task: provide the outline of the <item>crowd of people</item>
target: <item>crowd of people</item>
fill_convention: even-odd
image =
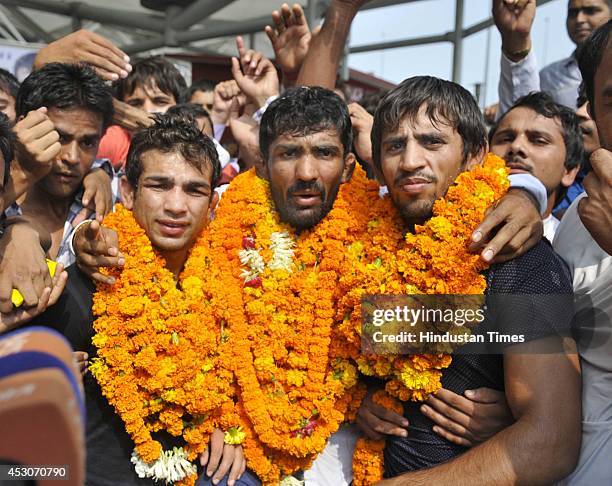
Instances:
[[[337,72],[353,18],[367,0],[331,0],[322,25],[311,30],[301,7],[282,4],[265,30],[276,57],[271,61],[236,37],[236,56],[231,58],[232,79],[215,83],[202,78],[189,86],[169,59],[159,56],[131,59],[109,40],[82,29],[39,49],[32,72],[21,84],[9,72],[0,72],[1,249],[0,253],[0,419],[2,464],[70,464],[73,484],[118,485],[165,483],[230,485],[287,484],[609,484],[612,480],[612,365],[612,1],[568,0],[567,31],[577,50],[539,72],[531,41],[536,0],[492,0],[493,17],[502,39],[499,105],[490,128],[471,93],[456,83],[425,75],[408,78],[392,89],[348,104],[337,84]],[[473,334],[499,329],[513,319],[523,338],[495,353],[418,354],[384,362],[365,356],[360,347],[360,298],[367,294],[471,294],[524,296],[523,304],[489,313]],[[550,296],[569,296],[573,306],[554,304]]]

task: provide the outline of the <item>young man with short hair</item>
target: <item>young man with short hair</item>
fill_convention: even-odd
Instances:
[[[502,354],[454,354],[451,366],[442,372],[443,387],[461,396],[467,390],[485,387],[504,390],[515,422],[472,449],[454,444],[437,434],[427,406],[413,402],[404,403],[404,417],[409,424],[405,435],[388,435],[385,452],[385,474],[389,479],[380,484],[398,485],[430,482],[451,483],[460,479],[464,484],[485,483],[551,483],[573,471],[579,450],[580,379],[576,356],[562,353],[541,355],[543,346],[561,341],[552,322],[569,324],[568,306],[546,306],[544,297],[541,303],[527,310],[515,332],[525,335],[525,343],[505,346]],[[486,129],[479,109],[471,94],[457,84],[426,76],[408,78],[383,99],[376,111],[372,133],[374,163],[387,184],[392,201],[401,215],[407,232],[431,218],[434,201],[444,195],[458,174],[482,162],[487,152]],[[504,263],[493,264],[487,272],[487,299],[493,294],[535,294],[571,295],[571,286],[566,268],[548,245],[541,242],[524,254]],[[503,314],[511,315],[516,309],[502,308],[495,318],[488,314],[480,329],[494,329]],[[369,433],[370,421],[359,420],[360,425]],[[372,409],[372,400],[366,400],[361,408]],[[400,423],[402,418],[389,411]],[[561,325],[561,332],[568,330]]]
[[[217,83],[204,79],[200,79],[192,84],[189,88],[186,94],[186,98],[189,102],[201,105],[209,114],[213,111],[214,89]]]
[[[140,59],[133,63],[131,72],[124,78],[114,81],[114,96],[121,102],[150,114],[155,113],[164,113],[171,107],[183,101],[186,87],[186,83],[183,77],[176,67],[168,60],[160,55]],[[113,124],[102,139],[98,151],[98,158],[108,158],[115,169],[120,169],[125,164],[132,134],[124,128]]]
[[[209,211],[215,206],[217,196],[213,189],[220,170],[216,149],[211,140],[200,132],[194,124],[180,116],[167,114],[157,116],[153,125],[136,133],[131,144],[125,175],[121,181],[122,201],[147,236],[153,248],[163,257],[166,267],[177,281],[193,245],[209,219]],[[103,395],[99,385],[89,373],[85,378],[87,417],[86,431],[87,451],[87,485],[121,485],[150,484],[152,480],[140,479],[130,461],[134,443],[125,429],[125,425]],[[57,304],[40,317],[37,322],[55,327],[66,336],[76,350],[85,351],[92,357],[98,353],[92,341],[94,319],[92,308],[95,284],[74,266],[69,269],[69,285]],[[217,456],[218,442],[209,456],[212,469],[210,476],[221,477],[228,473],[233,464],[232,480],[244,472],[244,462],[240,448],[224,445],[221,439],[222,460]],[[89,226],[79,230],[94,239],[101,235],[108,241],[117,241],[117,233],[93,221]],[[168,435],[164,440],[173,441]]]
[[[546,187],[548,199],[546,211],[543,215],[544,235],[551,243],[559,221],[551,212],[572,184],[585,158],[579,121],[574,111],[553,101],[552,96],[542,92],[535,92],[520,98],[498,121],[489,133],[491,151],[505,160],[512,174],[527,173],[536,176]]]
[[[39,180],[18,200],[19,204],[8,211],[8,216],[22,215],[27,218],[43,232],[51,235],[50,257],[68,266],[74,261],[69,246],[69,240],[72,233],[74,219],[85,209],[80,194],[85,176],[90,172],[95,159],[99,142],[113,116],[112,97],[109,90],[91,68],[84,65],[52,63],[31,74],[22,84],[17,99],[17,114],[20,118],[37,109],[45,108],[48,121],[55,130],[48,135],[61,145],[59,156],[54,160],[50,172]]]

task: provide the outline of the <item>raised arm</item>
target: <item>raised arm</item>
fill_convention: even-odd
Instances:
[[[15,124],[13,130],[15,137],[15,159],[11,164],[10,177],[6,187],[0,194],[2,198],[2,212],[22,195],[37,181],[43,177],[51,170],[53,161],[60,151],[59,135],[47,114],[47,109],[43,107],[29,113]]]
[[[502,43],[501,69],[499,85],[499,106],[497,112],[498,118],[506,112],[518,98],[532,91],[539,91],[540,87],[539,73],[535,56],[532,51],[531,31],[536,11],[536,0],[493,0],[492,9],[496,26],[501,35]]]
[[[353,18],[361,6],[369,0],[332,0],[326,15],[324,23],[319,33],[311,39],[310,46],[299,73],[296,85],[319,86],[330,89],[334,89],[338,67],[345,45]]]
[[[290,8],[288,4],[283,4],[279,10],[272,11],[272,18],[274,27],[266,26],[265,31],[271,42],[275,55],[275,60],[281,70],[283,85],[287,88],[294,85],[305,57],[308,51],[311,39],[319,31],[318,27],[311,32],[302,8],[298,3]]]

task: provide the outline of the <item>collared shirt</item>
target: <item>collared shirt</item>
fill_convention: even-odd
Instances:
[[[61,243],[55,261],[63,264],[64,269],[75,262],[75,255],[70,249],[74,226],[73,222],[76,217],[84,208],[82,202],[83,190],[81,189],[76,195],[69,209],[67,217],[64,226]],[[96,159],[92,165],[92,170],[98,168],[103,168],[109,175],[114,173],[108,159]],[[22,208],[15,202],[5,210],[4,215],[8,218],[22,215]],[[113,202],[118,201],[117,185],[114,176],[111,181],[111,185],[113,192]],[[88,215],[88,219],[93,219],[96,214],[92,213]]]
[[[499,85],[499,100],[498,119],[521,97],[533,91],[544,91],[549,93],[555,101],[572,109],[576,108],[579,87],[582,79],[574,52],[567,58],[551,64],[547,66],[538,73],[537,61],[535,53],[532,49],[525,58],[517,62],[512,62],[502,52],[500,64],[501,70]]]

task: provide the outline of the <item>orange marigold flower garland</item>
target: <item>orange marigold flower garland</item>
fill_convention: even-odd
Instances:
[[[238,388],[238,407],[246,437],[243,444],[248,465],[264,483],[277,483],[287,475],[307,468],[342,422],[355,411],[353,397],[362,397],[365,389],[357,384],[356,365],[348,360],[340,342],[335,342],[335,323],[338,282],[347,244],[360,238],[367,221],[366,188],[375,195],[376,185],[368,181],[359,170],[350,182],[342,186],[331,212],[313,229],[296,234],[290,226],[281,222],[271,199],[268,184],[250,171],[235,178],[225,193],[209,230],[211,245],[212,271],[208,276],[209,282],[218,282],[211,297],[217,318],[223,325],[233,352],[233,366]]]
[[[373,484],[381,480],[384,473],[384,453],[385,441],[379,441],[362,437],[357,440],[353,457],[353,480],[352,484],[355,486],[365,486]],[[401,415],[403,415],[403,407],[399,400],[391,396],[384,390],[377,390],[372,396],[372,401],[378,405]]]
[[[422,226],[417,226],[414,232],[403,235],[401,222],[388,197],[371,206],[368,228],[363,240],[350,245],[348,252],[349,256],[340,282],[342,295],[337,317],[343,321],[340,330],[345,335],[344,341],[352,343],[353,347],[345,347],[357,363],[360,371],[366,375],[375,376],[386,380],[385,390],[389,395],[403,400],[421,401],[441,388],[442,370],[450,365],[451,357],[447,354],[428,355],[422,354],[394,356],[360,355],[359,348],[362,321],[361,298],[367,294],[482,294],[487,286],[481,272],[486,266],[479,257],[468,251],[469,240],[472,232],[484,218],[485,211],[506,192],[509,186],[508,171],[503,160],[489,153],[483,163],[472,170],[460,174],[445,196],[435,202],[432,217]],[[368,441],[359,441],[353,465],[355,484],[370,484],[381,479],[374,471],[383,471],[378,465],[384,445]]]
[[[146,234],[127,209],[117,204],[115,211],[105,218],[103,225],[118,232],[120,251],[126,256],[123,269],[111,271],[117,281],[112,285],[98,284],[94,298],[95,332],[93,343],[98,349],[98,356],[89,368],[100,385],[104,395],[122,419],[136,447],[132,459],[139,475],[182,484],[194,484],[196,467],[191,463],[207,446],[210,433],[217,427],[228,430],[239,422],[227,423],[233,411],[233,377],[226,356],[222,335],[213,316],[210,301],[206,300],[201,276],[209,272],[210,261],[206,241],[201,235],[193,247],[177,286],[173,274],[165,268],[165,261],[153,248]],[[164,452],[160,443],[151,434],[161,430],[184,439],[187,447]]]

